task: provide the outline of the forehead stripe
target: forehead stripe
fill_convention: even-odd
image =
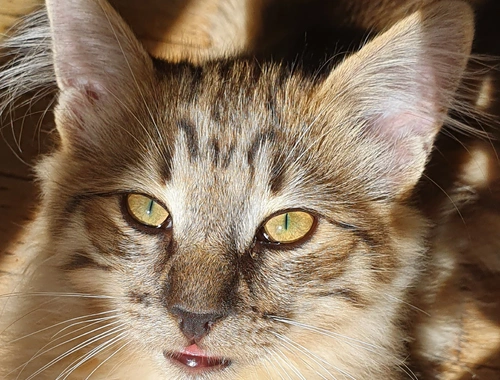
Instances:
[[[187,143],[188,150],[191,160],[196,160],[199,154],[199,142],[197,132],[195,127],[189,122],[185,120],[178,121],[178,128],[184,133]]]

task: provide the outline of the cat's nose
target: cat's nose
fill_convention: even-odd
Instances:
[[[223,314],[213,313],[194,313],[186,310],[180,307],[175,306],[170,309],[170,312],[179,318],[179,327],[188,340],[197,342],[207,335],[214,323],[219,319],[223,318]]]

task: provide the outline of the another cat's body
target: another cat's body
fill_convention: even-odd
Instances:
[[[42,160],[37,169],[43,195],[39,212],[18,251],[27,259],[25,277],[2,302],[0,329],[0,378],[5,379],[253,379],[399,379],[412,376],[405,363],[409,298],[419,276],[430,225],[411,200],[439,130],[453,104],[455,91],[465,70],[473,33],[472,13],[463,2],[444,2],[409,16],[336,66],[325,78],[312,78],[296,68],[238,58],[206,63],[200,67],[152,61],[114,10],[101,0],[49,1],[48,6],[53,44],[53,67],[60,92],[55,113],[61,140],[60,148]],[[307,233],[291,243],[270,241],[264,228],[273,217],[298,211],[311,215],[314,221]],[[129,194],[141,194],[169,213],[169,218],[156,229],[135,221],[129,202]]]

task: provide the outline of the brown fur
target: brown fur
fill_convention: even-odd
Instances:
[[[179,307],[198,314],[215,313],[222,316],[197,344],[212,355],[232,360],[228,369],[198,374],[205,379],[298,378],[349,378],[400,379],[405,373],[404,350],[408,294],[419,274],[429,223],[409,201],[423,170],[435,139],[465,68],[473,33],[470,8],[462,2],[445,2],[409,16],[340,63],[325,79],[312,79],[299,70],[292,71],[280,64],[241,59],[215,61],[201,65],[156,63],[151,61],[128,28],[104,1],[48,1],[54,45],[54,66],[60,94],[55,115],[62,146],[37,166],[43,194],[40,212],[21,251],[30,259],[25,282],[6,302],[0,332],[7,343],[0,348],[0,372],[4,378],[28,377],[40,371],[40,378],[62,377],[116,379],[180,379],[197,377],[167,357],[193,343],[182,334],[174,310]],[[318,226],[307,242],[277,250],[256,240],[258,229],[270,214],[292,208],[304,208],[318,217]],[[166,206],[173,218],[173,229],[150,233],[132,222],[123,205],[125,193],[146,193]],[[101,332],[108,333],[95,342],[85,340]],[[78,33],[90,23],[90,35]]]

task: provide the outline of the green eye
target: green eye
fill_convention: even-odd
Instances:
[[[152,199],[146,196],[138,194],[129,194],[126,199],[127,207],[129,214],[138,222],[146,226],[159,228],[168,219],[169,213],[162,206]]]
[[[315,219],[313,216],[306,212],[300,211],[290,211],[275,216],[269,219],[264,225],[264,229],[265,237],[270,241],[276,243],[281,243],[285,244],[289,243],[293,243],[305,237],[312,229],[314,225]]]

